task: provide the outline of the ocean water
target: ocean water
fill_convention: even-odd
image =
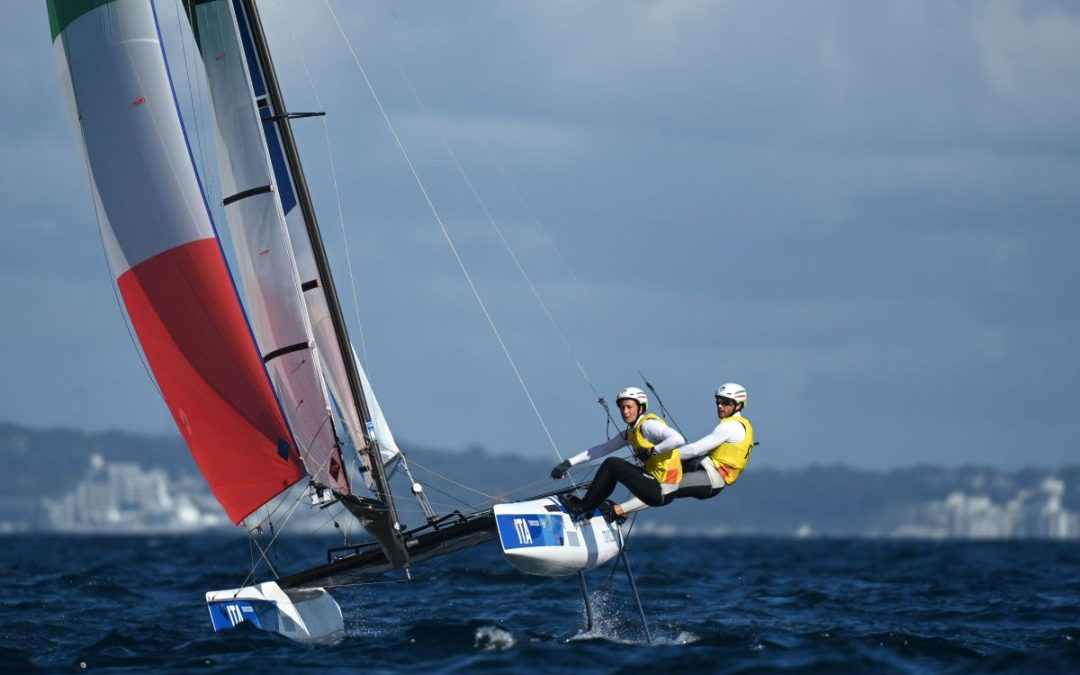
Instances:
[[[251,565],[247,539],[218,536],[132,537],[33,536],[0,537],[0,666],[6,672],[230,672],[254,667],[268,673],[309,670],[373,673],[411,671],[484,673],[697,671],[702,672],[856,672],[897,673],[1080,672],[1080,542],[918,542],[823,540],[656,538],[632,535],[627,549],[653,641],[647,642],[623,569],[602,568],[587,575],[598,622],[586,633],[577,578],[547,579],[525,576],[504,563],[495,542],[420,566],[412,583],[384,580],[334,591],[345,618],[346,638],[335,646],[306,646],[245,626],[223,633],[211,633],[203,592],[240,585]],[[319,561],[327,541],[292,537],[281,541],[274,561],[285,573]]]

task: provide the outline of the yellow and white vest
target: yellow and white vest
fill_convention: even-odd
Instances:
[[[733,484],[747,464],[754,444],[754,434],[752,424],[743,416],[733,416],[725,419],[734,420],[742,424],[745,430],[745,436],[743,440],[735,443],[726,442],[709,451],[708,455],[728,485]]]
[[[627,442],[636,457],[644,463],[645,472],[662,484],[678,484],[682,478],[682,464],[678,448],[656,454],[652,452],[654,445],[644,437],[641,428],[646,420],[656,420],[666,426],[666,421],[654,414],[647,414],[639,417],[635,424],[627,429],[624,435]]]

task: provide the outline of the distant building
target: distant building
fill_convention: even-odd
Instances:
[[[165,471],[158,469],[145,470],[137,464],[117,463],[109,464],[99,455],[94,454],[85,475],[75,488],[60,498],[43,500],[43,506],[53,529],[68,532],[181,532],[228,526],[229,521],[201,484],[196,484],[194,492],[190,481],[179,481],[187,490],[178,490]]]
[[[1080,538],[1080,515],[1064,508],[1062,502],[1065,491],[1065,482],[1051,475],[1043,480],[1037,488],[1021,488],[1005,504],[998,504],[986,495],[969,495],[959,490],[952,492],[945,500],[932,502],[920,508],[915,522],[905,525],[895,533],[899,536],[913,536],[917,533],[925,536],[976,539],[1033,538],[1058,539]]]

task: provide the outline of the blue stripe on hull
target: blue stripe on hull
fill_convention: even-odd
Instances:
[[[526,547],[563,546],[565,537],[564,528],[564,522],[562,514],[532,514],[501,514],[496,517],[497,526],[502,545],[504,550]]]
[[[252,623],[256,627],[271,631],[276,631],[278,627],[276,604],[269,601],[239,600],[216,601],[208,603],[209,610],[214,631],[219,631],[231,629],[244,622]]]

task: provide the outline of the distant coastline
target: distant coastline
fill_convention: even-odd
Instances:
[[[1080,466],[1005,471],[984,467],[918,467],[878,471],[840,466],[814,466],[798,469],[778,469],[752,465],[737,484],[710,501],[682,500],[666,508],[649,510],[637,521],[636,532],[658,536],[693,534],[697,536],[763,535],[791,537],[848,537],[950,539],[1080,539]],[[0,451],[12,469],[0,475],[0,533],[51,531],[93,534],[151,534],[213,530],[237,532],[210,493],[179,437],[107,432],[96,433],[67,429],[36,429],[0,421]],[[404,446],[417,479],[430,485],[426,492],[439,512],[476,505],[481,496],[443,479],[460,482],[483,493],[504,499],[529,496],[520,486],[537,493],[555,485],[547,476],[549,462],[519,456],[494,454],[477,447],[455,451]],[[300,517],[290,525],[296,533],[316,531],[326,526],[325,515],[315,519]],[[409,525],[411,503],[407,487],[398,491],[403,519]]]

